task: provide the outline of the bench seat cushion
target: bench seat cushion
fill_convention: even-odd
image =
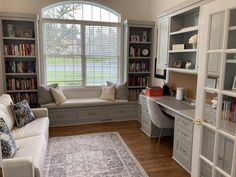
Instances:
[[[105,100],[100,98],[80,98],[78,99],[68,99],[63,103],[59,105],[57,105],[54,103],[52,103],[41,105],[41,107],[50,108],[63,108],[80,107],[97,106],[110,105],[114,105],[124,103],[128,103],[128,100],[117,100],[113,101],[109,100]]]

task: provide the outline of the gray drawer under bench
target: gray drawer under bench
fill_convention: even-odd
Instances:
[[[124,103],[112,105],[90,106],[85,106],[66,108],[48,108],[49,114],[50,126],[53,127],[59,126],[74,125],[82,124],[97,123],[108,122],[117,121],[134,120],[138,120],[139,116],[138,108],[138,104],[134,102],[130,103]]]

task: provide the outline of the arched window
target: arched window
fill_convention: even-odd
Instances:
[[[83,87],[88,86],[96,86],[101,85],[107,81],[118,82],[119,78],[120,46],[120,15],[111,9],[98,4],[79,1],[65,1],[65,2],[54,4],[46,7],[42,9],[43,38],[44,54],[44,59],[46,68],[46,79],[47,84],[58,82],[60,86],[68,87],[77,86]]]

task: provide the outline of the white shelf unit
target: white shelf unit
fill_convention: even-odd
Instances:
[[[197,69],[197,65],[198,49],[193,47],[190,43],[189,45],[189,40],[192,36],[197,35],[198,35],[199,25],[199,21],[200,7],[196,7],[196,8],[191,9],[176,15],[170,17],[169,41],[168,62],[168,66],[170,69],[171,67],[170,72],[173,67],[174,68],[180,69],[177,71],[181,71],[184,73],[192,73],[196,71]],[[182,44],[184,45],[184,49],[180,50],[173,50],[173,45],[177,45],[178,44]],[[185,72],[185,66],[187,62],[191,62],[191,68],[189,69],[193,70],[189,72],[187,68]]]
[[[3,80],[4,92],[10,94],[12,98],[13,102],[18,102],[24,99],[27,100],[31,107],[38,107],[37,98],[37,87],[39,79],[38,70],[38,16],[35,14],[24,14],[4,13],[0,13],[0,19],[1,27],[0,31],[1,41],[0,43],[1,49],[3,73]]]
[[[141,90],[146,88],[146,86],[151,85],[152,62],[153,54],[153,41],[154,27],[155,23],[153,22],[126,20],[124,24],[125,28],[124,53],[125,63],[125,67],[126,71],[125,72],[124,77],[128,82],[129,100],[137,101],[139,97]],[[144,49],[147,53],[145,54]]]

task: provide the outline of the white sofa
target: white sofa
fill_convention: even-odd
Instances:
[[[46,108],[42,108],[32,109],[36,119],[28,124],[21,128],[15,127],[14,117],[10,108],[10,104],[12,101],[9,95],[3,94],[0,98],[0,115],[6,122],[10,130],[11,130],[17,146],[18,150],[14,157],[10,159],[3,159],[3,171],[4,177],[43,177],[44,160],[45,160],[46,153],[48,141],[48,131],[49,125],[48,112]]]
[[[76,89],[63,89],[63,94],[67,97],[67,101],[59,105],[52,103],[42,105],[40,106],[44,108],[48,108],[50,121],[50,126],[60,126],[81,124],[96,123],[116,121],[139,120],[139,107],[137,103],[132,101],[124,100],[117,100],[113,101],[105,100],[100,98],[101,92],[101,86],[96,88]]]

